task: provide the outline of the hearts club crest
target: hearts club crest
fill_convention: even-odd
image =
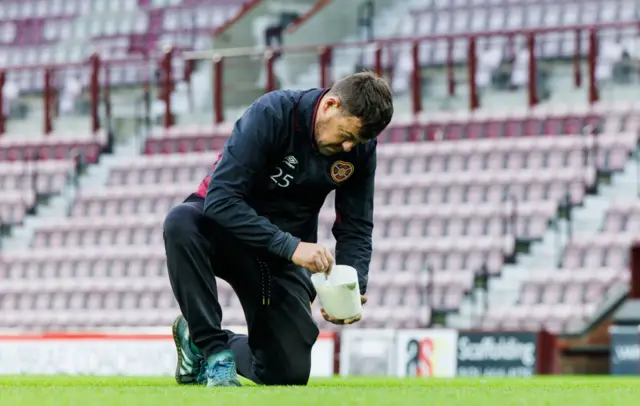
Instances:
[[[350,177],[351,177],[355,169],[353,164],[349,162],[341,161],[340,160],[333,163],[330,169],[330,173],[333,180],[339,183],[346,181]]]

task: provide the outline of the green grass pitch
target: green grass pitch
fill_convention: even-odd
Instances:
[[[252,404],[285,406],[302,405],[335,406],[348,405],[393,405],[494,406],[511,405],[534,406],[542,405],[583,406],[623,406],[640,405],[640,379],[604,377],[585,378],[569,377],[557,377],[525,379],[512,378],[436,379],[348,378],[313,379],[308,387],[260,387],[249,385],[239,388],[178,387],[171,378],[93,377],[49,376],[0,376],[0,405],[7,406],[36,405],[123,406],[136,405],[170,406],[189,405],[235,406]]]

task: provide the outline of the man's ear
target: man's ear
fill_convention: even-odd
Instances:
[[[325,103],[325,109],[334,108],[340,108],[341,106],[340,99],[334,96],[330,96],[326,98]]]

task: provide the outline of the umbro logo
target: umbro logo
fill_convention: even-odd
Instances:
[[[293,155],[289,155],[285,157],[283,161],[286,165],[292,169],[295,169],[297,164],[298,164],[298,161]]]

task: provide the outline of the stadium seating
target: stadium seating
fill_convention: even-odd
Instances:
[[[21,161],[13,163],[0,163],[0,187],[4,192],[17,191],[34,191],[39,194],[51,195],[59,192],[67,181],[74,168],[74,162],[70,160],[51,160],[49,161]]]
[[[554,89],[550,90],[554,96],[566,97],[565,104],[571,100],[571,91],[565,91],[565,86],[573,88],[570,78],[572,67],[568,60],[577,56],[586,64],[590,46],[588,28],[580,31],[580,40],[576,41],[576,30],[568,28],[577,26],[608,25],[598,30],[596,46],[598,50],[596,73],[598,81],[606,82],[613,77],[613,66],[620,61],[623,51],[638,58],[637,28],[633,23],[638,17],[640,9],[634,0],[607,1],[574,1],[548,2],[472,0],[430,1],[397,2],[389,11],[395,13],[394,18],[385,13],[378,13],[374,21],[376,38],[389,41],[365,45],[353,43],[362,39],[361,35],[353,35],[343,39],[331,49],[332,60],[327,67],[334,80],[363,67],[370,69],[382,68],[400,100],[412,88],[419,91],[423,108],[465,108],[470,82],[467,70],[469,59],[469,34],[484,33],[476,38],[476,89],[485,88],[487,99],[514,93],[502,87],[516,71],[519,78],[511,84],[520,88],[529,82],[527,36],[517,32],[523,29],[533,29],[539,83],[551,78]],[[279,81],[286,86],[310,87],[318,85],[322,70],[318,65],[316,56],[309,56],[314,50],[308,49],[303,51],[293,50],[276,64],[274,71]],[[414,67],[413,48],[417,44],[416,52],[421,86],[413,87]],[[487,85],[494,80],[502,84],[493,90]],[[442,68],[449,62],[453,63],[450,70]],[[484,35],[493,31],[496,35]],[[543,88],[538,89],[540,97]]]
[[[0,225],[14,225],[22,223],[27,212],[35,207],[37,195],[48,196],[57,194],[70,179],[74,169],[74,161],[66,159],[66,160],[32,161],[0,162],[0,200]]]
[[[584,106],[570,107],[542,105],[532,110],[521,109],[511,112],[480,111],[472,113],[458,112],[431,114],[414,118],[402,113],[380,137],[381,142],[421,141],[443,139],[507,138],[523,136],[572,134],[582,133],[586,127],[605,133],[632,132],[640,127],[640,119],[633,112],[637,110],[633,103],[595,105],[590,109]],[[232,129],[232,123],[224,123],[220,125],[185,125],[171,127],[167,129],[161,128],[152,131],[146,142],[145,154],[197,152],[216,150],[221,148]]]
[[[90,163],[96,163],[103,149],[107,143],[107,137],[105,131],[100,131],[94,134],[87,133],[71,134],[59,134],[53,133],[46,137],[22,137],[15,135],[0,138],[0,162],[7,161],[25,161],[55,159],[57,160],[73,158],[74,153],[82,157],[85,162]]]
[[[142,51],[156,50],[163,44],[172,44],[179,48],[198,49],[210,46],[210,32],[240,11],[244,0],[227,0],[148,2],[135,0],[57,1],[27,1],[3,3],[0,7],[0,64],[4,67],[39,67],[46,64],[75,64],[86,60],[92,52],[98,51],[103,59],[136,60],[135,56]],[[112,65],[110,72],[111,85],[139,83],[142,79],[143,64],[122,63]],[[43,77],[41,69],[21,69],[8,71],[8,80],[16,81],[24,92],[43,88]],[[82,71],[70,65],[65,70],[65,74]],[[176,68],[181,69],[182,61],[176,59]]]
[[[583,326],[585,322],[591,318],[611,290],[629,282],[629,273],[624,264],[612,267],[598,266],[542,270],[538,269],[523,285],[518,304],[507,309],[496,309],[486,314],[482,321],[481,326],[488,329],[500,328],[507,329],[537,329],[543,326],[550,331],[557,332],[574,330]],[[621,250],[628,250],[632,242],[628,242],[619,246]]]
[[[83,164],[97,163],[106,143],[106,135],[103,130],[89,137],[81,135],[74,136],[53,134],[48,137],[26,137],[22,138],[17,136],[0,138],[0,201],[0,225],[17,225],[22,223],[27,212],[34,209],[38,196],[52,196],[59,193],[75,171],[75,164],[79,161]]]
[[[419,36],[435,34],[460,33],[514,29],[564,26],[633,20],[639,11],[637,3],[632,0],[609,1],[603,0],[589,0],[579,3],[572,1],[548,2],[531,2],[524,0],[509,1],[508,8],[499,1],[435,1],[429,6],[412,9],[412,24],[407,24],[402,33],[407,36]],[[561,48],[567,56],[572,55],[574,43],[572,36],[567,36],[564,46],[555,45],[555,49]]]
[[[580,327],[584,321],[593,316],[594,312],[611,291],[629,282],[628,259],[629,248],[637,239],[636,225],[640,220],[640,206],[636,200],[621,200],[613,202],[605,215],[605,219],[601,230],[596,234],[584,236],[578,235],[571,239],[564,248],[559,269],[537,270],[524,284],[520,293],[518,304],[510,309],[491,311],[482,322],[484,328],[537,328],[543,326],[552,331],[565,331]]]
[[[499,275],[504,263],[513,259],[516,240],[539,240],[569,192],[571,204],[579,204],[595,181],[594,154],[599,169],[612,172],[622,169],[637,140],[637,122],[629,119],[630,111],[616,115],[612,109],[599,113],[606,118],[589,124],[589,114],[574,114],[574,134],[501,136],[425,142],[397,142],[403,139],[388,136],[399,129],[391,128],[379,148],[374,240],[375,250],[371,266],[370,302],[364,326],[417,326],[429,319],[428,310],[416,312],[415,308],[455,311],[472,286],[475,273],[484,266],[493,275]],[[209,127],[190,126],[181,135],[180,126],[148,139],[146,150],[150,152],[149,144],[170,137],[183,142],[196,137],[207,148],[178,148],[170,152],[162,146],[155,154],[124,160],[110,170],[105,188],[80,190],[70,210],[70,217],[37,229],[30,254],[5,253],[6,294],[13,298],[7,304],[27,313],[25,317],[6,322],[41,328],[44,316],[34,310],[41,300],[59,304],[61,291],[92,308],[92,318],[70,307],[60,308],[55,322],[70,330],[112,324],[120,307],[133,305],[133,310],[122,323],[167,324],[176,309],[167,280],[162,247],[162,219],[167,211],[194,190],[218,155],[217,149],[225,140],[224,131],[208,133]],[[596,247],[609,248],[608,244],[582,243],[577,238],[565,250],[565,267],[616,270],[607,277],[598,278],[595,271],[572,273],[587,291],[594,283],[602,290],[624,281],[624,246],[630,242],[619,237],[614,245],[619,248],[608,261],[575,262],[576,255],[582,260],[581,248],[593,256]],[[552,305],[545,283],[534,280],[525,283],[522,304],[498,323],[532,322],[543,318],[527,318],[523,308],[532,310],[533,289],[541,295],[534,300]],[[243,315],[229,285],[220,280],[221,299],[225,306],[225,322],[242,323]],[[320,214],[319,241],[334,244],[330,229],[334,220],[332,199],[328,199]],[[44,278],[57,288],[24,291],[23,278]],[[583,320],[586,310],[575,319],[577,310],[558,314],[550,325],[564,328],[568,320]],[[558,290],[566,286],[561,271],[546,277]],[[603,131],[595,136],[581,134],[585,123]],[[498,320],[490,313],[485,321],[490,326]],[[145,295],[139,294],[141,278],[145,278]],[[504,129],[509,118],[496,124]],[[591,300],[599,298],[589,290]],[[319,320],[323,328],[332,327]],[[469,124],[459,117],[460,125]]]
[[[23,221],[27,211],[35,206],[35,193],[32,191],[10,191],[3,191],[0,200],[0,218],[2,225],[10,225],[19,224]]]
[[[640,204],[636,201],[617,201],[612,204],[606,215],[604,223],[603,230],[611,234],[626,233],[632,233],[637,230],[640,222]]]
[[[585,167],[582,153],[595,141],[600,165],[607,170],[620,170],[634,146],[634,133],[590,136],[523,137],[414,143],[387,143],[380,146],[375,219],[375,252],[371,267],[370,301],[365,326],[389,326],[390,316],[394,326],[415,326],[425,321],[428,311],[416,313],[415,308],[427,308],[427,303],[441,310],[455,310],[471,287],[474,273],[485,264],[492,274],[498,274],[504,262],[512,256],[516,239],[539,239],[569,190],[574,204],[580,202],[595,179],[592,165]],[[150,155],[134,161],[125,161],[111,170],[105,189],[80,191],[70,212],[71,218],[37,229],[33,242],[33,251],[3,254],[3,309],[14,311],[3,327],[18,326],[36,329],[57,326],[72,330],[121,323],[133,325],[140,323],[164,324],[176,310],[167,282],[162,248],[161,225],[164,212],[191,193],[216,157],[216,152]],[[568,306],[548,320],[538,304],[539,300],[551,306],[553,289],[561,290],[570,282],[572,291],[583,285],[590,299],[602,299],[592,291],[605,292],[609,287],[625,281],[624,256],[632,234],[621,237],[604,234],[590,240],[577,238],[566,247],[563,266],[577,271],[550,273],[542,282],[528,281],[523,289],[523,302],[506,315],[488,314],[485,326],[531,325],[535,320],[560,329],[584,319],[597,303],[588,301],[579,313]],[[242,323],[242,314],[229,286],[220,282],[227,323]],[[330,198],[320,214],[319,239],[331,244],[332,205]],[[606,224],[612,224],[623,215],[631,218],[629,207],[611,211]],[[51,287],[42,291],[25,285],[24,278],[34,278]],[[129,305],[134,309],[121,321],[115,315]],[[55,316],[37,307],[56,303]],[[144,277],[145,295],[136,290]],[[92,317],[78,310],[89,305]],[[516,196],[516,206],[503,198]],[[516,214],[515,236],[511,215]],[[539,297],[529,292],[537,289]]]
[[[518,261],[517,244],[541,240],[559,209],[580,205],[588,194],[596,192],[598,175],[621,171],[637,145],[640,123],[639,104],[632,102],[590,105],[541,105],[528,110],[506,106],[497,110],[459,111],[411,116],[404,110],[380,138],[376,192],[374,247],[366,317],[360,327],[418,327],[428,323],[431,309],[456,312],[470,291],[481,268],[498,278],[506,264]],[[68,216],[37,227],[27,250],[3,251],[0,256],[0,328],[79,331],[103,327],[168,325],[178,310],[168,283],[162,243],[162,221],[167,211],[195,190],[229,136],[233,122],[213,126],[191,124],[153,130],[145,142],[143,156],[132,159],[117,157],[104,186],[80,189],[69,208]],[[53,0],[0,3],[0,64],[7,67],[34,66],[37,70],[10,70],[8,80],[18,80],[23,89],[36,90],[42,88],[42,65],[52,62],[65,64],[84,60],[94,44],[106,60],[123,58],[134,63],[114,64],[109,76],[114,86],[135,83],[143,76],[135,53],[169,43],[185,48],[209,46],[208,32],[241,10],[242,0],[103,0],[94,2]],[[621,202],[610,207],[601,233],[591,236],[576,235],[564,248],[558,268],[536,270],[523,284],[516,306],[493,309],[480,321],[483,327],[571,329],[584,323],[611,290],[628,281],[626,254],[640,218],[640,207],[634,202]],[[629,20],[638,15],[638,5],[632,0],[544,3],[480,1],[432,1],[402,20],[402,35],[408,38],[426,35]],[[92,138],[63,132],[35,140],[13,136],[0,139],[0,220],[20,225],[41,194],[57,194],[65,183],[76,153],[96,164],[106,143],[103,130]],[[541,35],[541,58],[572,57],[576,45],[572,32]],[[229,284],[218,281],[225,324],[244,324],[244,314]],[[446,60],[445,40],[421,45],[419,58],[423,65],[440,65]],[[332,246],[333,202],[330,197],[321,210],[318,239]],[[409,47],[392,45],[384,50],[399,67],[408,66]],[[454,41],[454,62],[466,60],[467,43]],[[627,39],[630,30],[604,30],[604,37]],[[316,301],[313,311],[323,329],[335,328],[320,319]],[[364,66],[373,66],[372,52],[365,53]],[[354,70],[346,61],[334,74]],[[394,77],[409,78],[398,68]]]

